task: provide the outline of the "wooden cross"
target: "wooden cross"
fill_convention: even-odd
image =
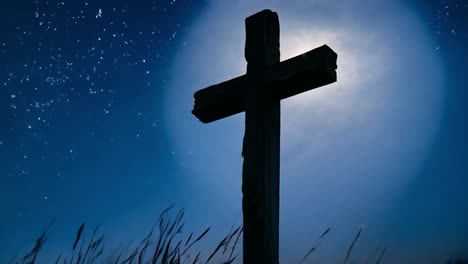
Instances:
[[[245,22],[246,33],[245,58],[248,63],[247,68],[247,74],[233,79],[201,90],[194,94],[195,104],[192,112],[202,123],[208,123],[245,111],[245,133],[242,154],[244,159],[242,181],[243,198],[242,202],[244,231],[243,238],[243,264],[278,264],[279,201],[280,135],[280,100],[336,81],[337,55],[332,49],[325,45],[280,63],[279,38],[279,22],[277,13],[268,10],[264,10],[247,18]]]

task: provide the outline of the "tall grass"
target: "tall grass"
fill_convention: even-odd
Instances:
[[[206,254],[207,258],[202,258],[202,252],[195,250],[194,246],[210,232],[210,226],[199,234],[190,233],[188,237],[182,238],[184,210],[180,210],[175,216],[171,213],[173,208],[169,207],[162,212],[149,232],[137,245],[132,247],[128,245],[127,249],[104,253],[104,235],[99,235],[99,227],[94,228],[90,238],[86,240],[86,223],[81,224],[77,230],[73,244],[68,254],[61,253],[53,262],[49,261],[45,263],[66,264],[95,264],[99,263],[108,264],[180,264],[184,263],[193,264],[205,264],[214,263],[231,264],[236,260],[241,263],[237,258],[237,246],[244,227],[240,226],[230,231],[218,244],[210,254]],[[39,262],[38,257],[46,242],[52,223],[46,229],[36,240],[31,250],[23,256],[12,262],[18,264],[34,264]],[[308,262],[322,241],[331,230],[330,226],[317,238],[300,262],[302,264]],[[363,231],[361,226],[348,248],[344,260],[344,264],[350,262],[352,253]],[[384,256],[388,249],[384,246],[374,263],[378,264],[383,263]],[[445,262],[451,264],[464,264],[468,262],[461,260]]]
[[[202,233],[197,235],[192,233],[185,239],[181,238],[184,225],[183,220],[184,214],[184,210],[180,210],[175,217],[171,214],[172,206],[163,211],[147,235],[135,246],[131,248],[129,244],[127,249],[109,254],[105,254],[104,249],[104,236],[99,234],[99,226],[93,230],[90,240],[85,238],[86,226],[84,222],[78,229],[70,253],[66,255],[62,253],[55,259],[54,263],[59,264],[94,264],[98,263],[113,264],[170,264],[193,263],[191,264],[203,263],[207,264],[212,262],[218,254],[222,264],[231,264],[237,258],[236,247],[243,230],[242,226],[238,227],[227,234],[205,261],[201,257],[201,252],[193,252],[193,246],[202,239],[209,233],[210,227],[206,228]],[[29,252],[15,262],[17,264],[33,264],[37,263],[39,254],[43,248],[50,228],[48,228],[39,237],[30,252]]]
[[[344,260],[344,264],[346,264],[348,261],[351,255],[351,253],[356,243],[360,236],[363,229],[361,226],[358,232],[350,245],[348,249]]]

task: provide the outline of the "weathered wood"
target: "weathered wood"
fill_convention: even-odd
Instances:
[[[245,19],[246,34],[245,55],[246,62],[248,62],[247,69],[247,74],[256,74],[263,71],[270,66],[278,64],[280,60],[280,34],[279,19],[277,13],[270,10],[264,10]]]
[[[279,230],[279,180],[280,148],[280,101],[271,95],[271,85],[265,85],[265,80],[270,78],[265,72],[266,68],[279,63],[280,59],[279,48],[279,22],[277,14],[269,10],[265,10],[246,19],[246,35],[245,56],[248,63],[247,71],[249,82],[244,99],[245,113],[245,133],[242,152],[243,158],[242,190],[243,196],[242,202],[244,231],[243,240],[243,264],[254,264],[263,263],[278,264]]]
[[[208,87],[195,93],[195,104],[192,113],[204,123],[211,122],[244,111],[246,128],[244,137],[242,154],[244,159],[242,180],[244,228],[243,253],[243,264],[278,264],[279,228],[279,196],[280,146],[280,100],[336,81],[337,55],[329,46],[323,46],[293,58],[280,63],[279,38],[279,22],[277,14],[269,10],[264,10],[246,19],[246,36],[245,57],[248,63],[247,68],[247,74],[219,84]]]
[[[272,87],[270,93],[280,100],[313,89],[335,82],[337,79],[336,71],[337,65],[337,55],[327,44],[267,68],[264,75],[268,77],[264,81],[264,85]],[[245,111],[244,98],[247,88],[252,86],[251,82],[247,74],[219,84],[214,85],[198,91],[194,94],[195,102],[192,112],[198,119],[204,123],[208,123],[214,121]]]

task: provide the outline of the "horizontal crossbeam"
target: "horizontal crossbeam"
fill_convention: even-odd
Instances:
[[[275,97],[279,100],[313,89],[335,82],[337,78],[336,74],[337,64],[337,55],[327,44],[275,65],[265,70],[264,75],[264,85],[268,86],[271,91],[271,96]],[[214,121],[245,111],[245,100],[246,90],[253,84],[249,75],[244,75],[225,82],[211,86],[196,92],[194,96],[195,100],[194,108],[192,112],[198,119],[204,123],[208,123]]]

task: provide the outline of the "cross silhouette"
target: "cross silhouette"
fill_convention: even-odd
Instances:
[[[336,81],[337,55],[332,49],[325,45],[280,63],[279,36],[279,21],[277,13],[267,9],[246,18],[246,34],[245,57],[248,63],[247,68],[247,74],[219,84],[197,91],[194,96],[195,104],[192,112],[201,122],[208,123],[245,111],[245,131],[242,154],[244,161],[243,165],[242,186],[243,198],[242,202],[244,231],[243,238],[243,264],[278,263],[279,227],[279,186],[280,152],[280,101],[285,98],[332,83]]]

